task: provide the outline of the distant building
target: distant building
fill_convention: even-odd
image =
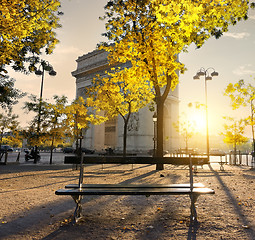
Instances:
[[[153,148],[154,127],[152,117],[154,113],[149,111],[148,107],[145,107],[138,112],[132,114],[128,127],[127,148],[128,151],[145,152]],[[91,84],[92,79],[99,75],[104,76],[106,71],[109,67],[107,57],[108,53],[102,50],[96,50],[80,57],[76,60],[77,64],[77,69],[71,73],[76,79],[76,96],[85,96],[85,88],[88,88]],[[82,142],[84,147],[100,150],[110,147],[116,149],[122,149],[123,143],[123,121],[121,117],[110,120],[97,126],[92,126],[85,132],[85,140]],[[165,102],[164,117],[164,150],[173,151],[179,148],[179,139],[178,134],[173,127],[173,122],[177,122],[179,113],[179,99],[178,86],[172,93],[171,91]],[[124,67],[130,67],[130,63],[121,64]]]

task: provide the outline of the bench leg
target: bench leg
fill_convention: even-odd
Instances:
[[[82,196],[80,195],[76,196],[72,196],[72,197],[74,200],[76,204],[76,208],[75,209],[73,219],[74,217],[73,222],[75,223],[79,221],[80,218],[81,220],[82,214],[82,208],[81,204]]]
[[[190,222],[196,224],[198,222],[197,219],[197,215],[195,203],[196,202],[199,195],[197,194],[191,193],[190,197],[191,201],[190,212],[191,210],[190,221]]]
[[[220,171],[224,171],[224,167],[223,163],[220,163]]]

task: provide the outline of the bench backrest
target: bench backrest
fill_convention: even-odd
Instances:
[[[190,163],[190,158],[188,157],[162,157],[140,156],[128,156],[124,157],[120,156],[86,156],[86,154],[83,158],[83,164],[163,164],[184,165],[189,165]],[[198,165],[209,164],[209,161],[207,157],[191,157],[192,163],[194,165]],[[67,164],[80,164],[81,161],[79,157],[75,156],[65,156],[64,163]]]

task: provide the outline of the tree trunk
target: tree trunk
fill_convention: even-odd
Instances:
[[[164,103],[169,93],[171,87],[172,81],[172,77],[166,73],[166,77],[167,83],[164,89],[162,94],[161,95],[161,90],[158,83],[156,68],[156,63],[155,58],[152,58],[152,60],[153,72],[152,70],[153,81],[155,81],[154,85],[155,93],[155,100],[157,107],[157,145],[156,156],[159,157],[163,157],[163,140],[164,136],[163,133],[163,121]],[[156,170],[163,170],[165,165],[161,164],[156,164]],[[153,50],[153,44],[154,43],[150,42],[151,47]]]
[[[163,118],[164,104],[164,100],[163,102],[160,96],[157,100],[157,135],[157,143],[156,156],[159,157],[163,157],[163,137],[164,139],[163,130]],[[156,164],[156,170],[164,170],[164,165],[159,163],[160,164]]]
[[[128,122],[125,118],[124,120],[124,125],[123,140],[123,157],[126,157],[126,152],[127,138],[127,130]]]
[[[129,110],[127,115],[126,116],[126,117],[120,113],[121,117],[123,118],[124,124],[123,139],[123,157],[126,157],[126,153],[127,137],[127,133],[128,123],[130,118],[131,112],[131,102],[129,102],[129,106],[128,110]]]
[[[50,151],[50,164],[52,164],[53,148],[54,144],[54,136],[52,139]]]
[[[237,163],[236,160],[237,156],[236,158],[237,154],[237,151],[236,153],[237,149],[236,142],[234,144],[234,165],[238,164]]]

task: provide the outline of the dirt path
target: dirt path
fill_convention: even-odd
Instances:
[[[71,183],[77,183],[79,172],[71,170],[70,166],[58,165],[43,165],[21,164],[15,165],[0,166],[0,196],[1,203],[0,222],[0,239],[90,239],[141,239],[145,240],[152,239],[196,239],[200,240],[209,239],[230,239],[255,240],[255,171],[245,167],[226,166],[225,171],[220,171],[216,165],[198,169],[198,173],[194,178],[194,182],[201,182],[211,188],[215,189],[216,195],[200,196],[197,202],[198,219],[200,223],[196,228],[189,228],[189,209],[190,201],[188,196],[153,196],[149,197],[139,196],[90,196],[83,200],[83,220],[74,226],[70,222],[75,206],[70,196],[55,196],[54,191]],[[184,183],[189,181],[187,168],[168,165],[164,171],[155,171],[155,166],[135,166],[133,171],[130,165],[118,166],[106,165],[103,171],[100,166],[90,166],[85,168],[85,183]]]

